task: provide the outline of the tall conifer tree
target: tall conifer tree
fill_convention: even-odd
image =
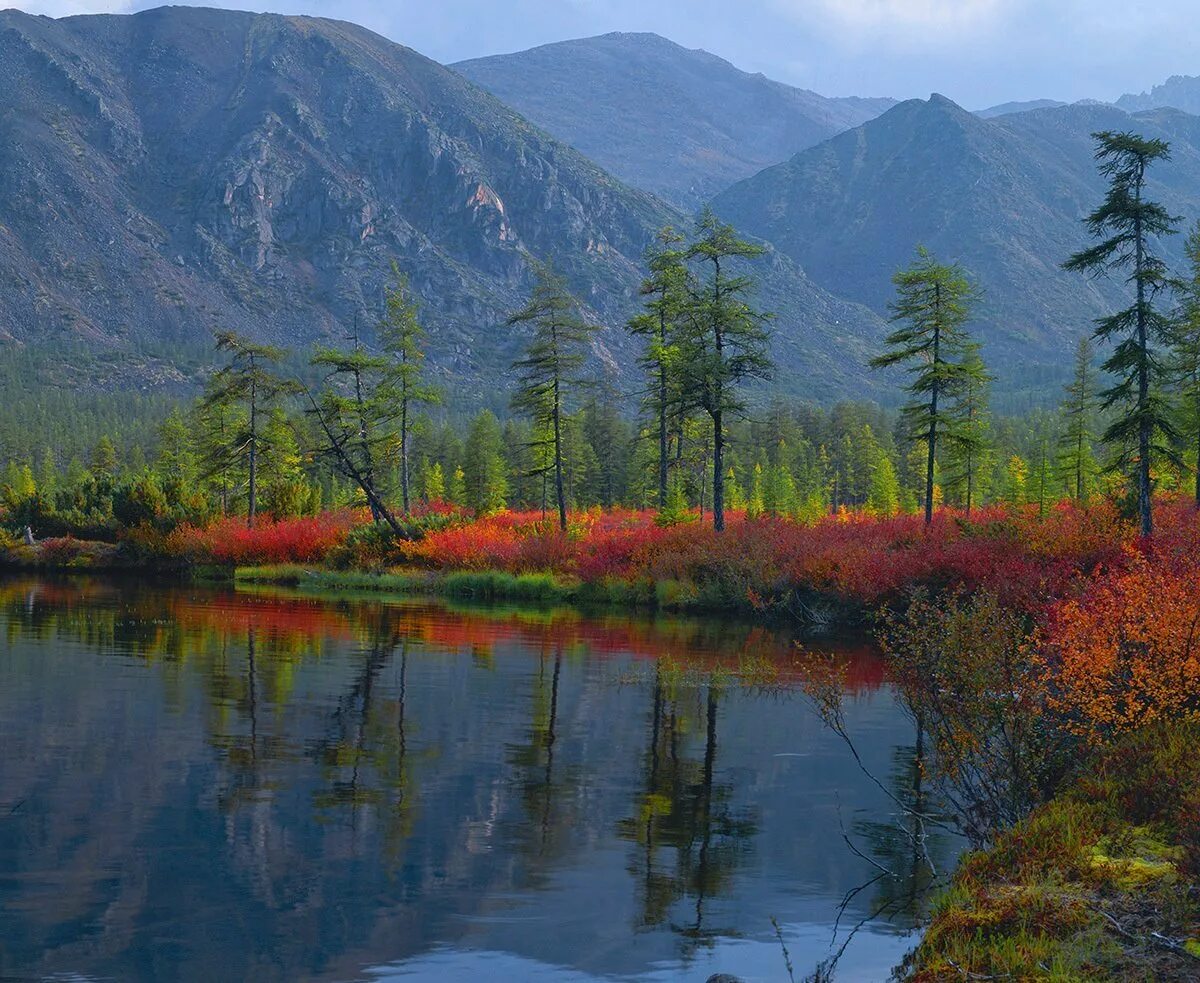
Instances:
[[[761,255],[764,248],[738,238],[733,228],[722,222],[706,207],[697,222],[696,237],[687,250],[688,257],[700,265],[702,271],[688,304],[680,344],[680,382],[685,398],[706,415],[711,425],[713,527],[721,532],[725,525],[725,503],[724,499],[726,428],[730,417],[744,409],[742,385],[750,379],[768,379],[774,369],[769,350],[768,315],[754,309],[746,299],[754,283],[750,276],[734,272],[737,262]]]
[[[567,529],[567,500],[564,479],[564,449],[565,401],[570,391],[581,382],[578,374],[584,361],[585,346],[596,327],[582,318],[565,279],[543,263],[534,266],[535,282],[529,302],[508,318],[509,325],[528,325],[532,332],[523,357],[513,363],[519,377],[512,405],[531,415],[535,431],[546,434],[550,460],[548,464],[553,473],[560,530]]]
[[[907,388],[914,398],[902,411],[910,438],[925,442],[926,457],[924,503],[926,525],[931,524],[934,507],[934,484],[939,438],[955,424],[952,399],[972,371],[963,362],[972,349],[965,328],[977,295],[961,266],[941,264],[922,246],[913,265],[893,276],[898,298],[890,305],[893,322],[903,324],[885,339],[890,349],[870,362],[873,367],[883,368],[904,363],[913,377]]]
[[[1142,535],[1152,536],[1152,463],[1155,457],[1173,457],[1169,443],[1177,436],[1168,403],[1160,391],[1165,368],[1157,347],[1173,339],[1173,320],[1155,306],[1156,295],[1173,284],[1164,261],[1153,253],[1151,240],[1174,233],[1177,220],[1160,204],[1145,197],[1146,174],[1151,164],[1170,158],[1169,144],[1161,140],[1145,138],[1134,133],[1105,131],[1092,134],[1098,143],[1095,155],[1100,173],[1110,181],[1104,202],[1085,220],[1097,244],[1072,256],[1063,266],[1096,277],[1123,270],[1134,295],[1134,304],[1096,321],[1095,338],[1116,343],[1103,367],[1117,379],[1103,394],[1103,406],[1120,411],[1104,433],[1104,441],[1120,448],[1121,461],[1132,468],[1137,511]]]

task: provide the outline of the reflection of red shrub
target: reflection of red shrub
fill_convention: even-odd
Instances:
[[[194,562],[236,565],[251,565],[319,562],[335,547],[341,543],[357,519],[353,512],[336,512],[318,516],[259,523],[253,528],[247,528],[244,520],[235,518],[225,519],[204,528],[181,526],[166,538],[165,548],[170,555],[186,558]]]

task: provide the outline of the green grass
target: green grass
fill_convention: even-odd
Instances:
[[[239,567],[234,572],[234,583],[239,584],[258,584],[283,586],[316,591],[370,591],[408,595],[436,593],[436,580],[420,572],[386,573],[379,574],[360,571],[338,571],[294,565],[275,565],[256,567]]]

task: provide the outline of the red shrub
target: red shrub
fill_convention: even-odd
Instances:
[[[350,529],[361,518],[352,512],[335,512],[316,516],[261,523],[249,529],[243,519],[231,518],[222,520],[204,528],[181,526],[166,537],[166,549],[171,555],[183,557],[195,562],[228,565],[253,565],[320,562],[331,550],[342,542]]]

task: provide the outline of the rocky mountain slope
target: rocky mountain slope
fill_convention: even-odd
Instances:
[[[911,260],[917,243],[926,245],[941,258],[962,262],[984,292],[976,329],[1004,386],[1035,383],[1062,370],[1069,343],[1123,296],[1120,285],[1090,281],[1061,270],[1060,263],[1089,241],[1082,219],[1100,201],[1104,186],[1093,161],[1093,130],[1132,128],[1171,141],[1175,158],[1154,168],[1149,190],[1189,224],[1200,215],[1200,119],[1167,109],[1131,116],[1113,107],[1081,104],[982,119],[936,94],[929,101],[906,101],[880,117],[736,185],[714,201],[717,212],[750,233],[766,238],[798,262],[817,283],[838,295],[863,302],[882,315],[892,294],[891,275]],[[1161,243],[1168,258],[1182,266],[1182,235]]]
[[[884,112],[895,100],[872,98],[828,98],[742,71],[704,50],[689,50],[655,34],[614,33],[598,37],[560,42],[517,53],[470,60],[452,66],[559,139],[565,141],[625,181],[690,209],[737,181]]]
[[[166,375],[210,346],[213,328],[230,328],[295,347],[375,323],[392,259],[397,260],[422,300],[432,364],[454,381],[458,396],[479,397],[505,378],[517,341],[502,320],[526,295],[532,258],[554,261],[605,329],[597,341],[596,361],[629,375],[633,364],[631,345],[620,326],[636,304],[643,252],[660,226],[690,219],[649,194],[629,189],[577,152],[547,136],[462,76],[360,27],[329,20],[186,8],[162,8],[129,16],[35,17],[11,10],[0,14],[0,83],[7,95],[0,117],[0,336],[19,343],[106,352],[111,363],[155,360]],[[821,292],[781,256],[764,263],[764,294],[784,304],[778,327],[788,377],[848,380],[856,372],[863,336],[877,330],[872,314]]]

